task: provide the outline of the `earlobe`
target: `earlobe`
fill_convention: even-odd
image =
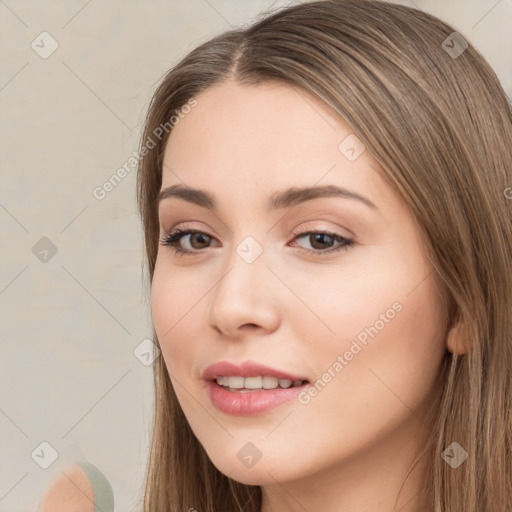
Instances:
[[[460,355],[464,354],[468,352],[468,348],[469,343],[466,326],[462,320],[458,319],[454,325],[450,329],[447,335],[447,341],[446,339],[447,348],[451,353],[455,354]]]

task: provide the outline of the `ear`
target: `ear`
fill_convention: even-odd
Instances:
[[[455,323],[450,329],[448,333],[446,342],[448,351],[454,354],[461,355],[467,353],[469,349],[468,330],[467,332],[466,324],[459,318]]]

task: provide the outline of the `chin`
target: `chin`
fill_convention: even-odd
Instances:
[[[298,467],[295,460],[292,468],[288,463],[285,468],[284,459],[276,460],[265,460],[264,456],[251,467],[247,467],[240,461],[235,452],[234,459],[227,459],[224,457],[210,459],[217,469],[223,474],[231,479],[243,484],[250,485],[265,485],[294,479],[298,477],[297,472]]]
[[[231,479],[243,484],[248,485],[263,485],[267,484],[272,481],[271,477],[264,471],[254,469],[256,468],[248,469],[242,469],[238,468],[234,471],[233,468],[229,474],[223,473]]]

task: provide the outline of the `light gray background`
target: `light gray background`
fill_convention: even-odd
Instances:
[[[151,368],[143,365],[132,352],[151,332],[150,314],[141,278],[142,240],[135,200],[135,169],[101,201],[92,196],[93,189],[103,184],[136,151],[143,118],[152,92],[163,73],[195,46],[229,27],[249,23],[262,11],[294,2],[263,0],[120,1],[80,0],[56,1],[0,0],[1,67],[0,72],[0,224],[1,228],[0,305],[1,346],[0,371],[0,511],[27,512],[36,510],[46,488],[70,462],[84,458],[100,468],[114,487],[116,511],[138,511],[149,436],[148,428],[153,402]],[[399,2],[429,11],[452,24],[486,56],[512,98],[512,0],[456,1],[410,0]],[[30,456],[43,440],[51,444],[60,455],[48,469],[42,469]],[[45,30],[58,42],[58,50],[44,60],[30,45]],[[57,254],[42,263],[31,250],[45,236],[57,247]],[[49,457],[49,450],[43,447],[39,460]]]

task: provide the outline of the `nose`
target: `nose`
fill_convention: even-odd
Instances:
[[[248,333],[256,333],[267,334],[277,329],[280,320],[276,284],[276,279],[266,265],[265,253],[261,254],[256,260],[250,263],[246,262],[234,251],[222,276],[210,295],[210,303],[208,313],[208,323],[214,330],[231,338],[239,338]]]

